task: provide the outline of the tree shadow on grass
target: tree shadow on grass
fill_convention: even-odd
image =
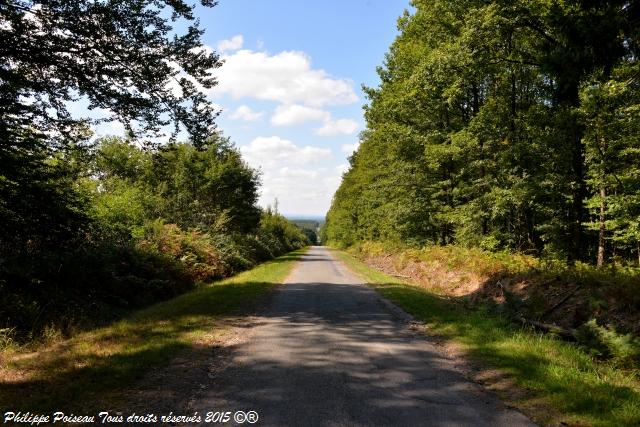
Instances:
[[[93,404],[106,394],[127,388],[154,366],[164,366],[179,353],[193,348],[195,343],[204,337],[217,335],[225,320],[251,313],[268,295],[274,284],[267,282],[246,282],[209,286],[156,305],[106,327],[83,333],[76,337],[34,353],[13,355],[6,358],[7,369],[0,383],[0,407],[10,410],[35,411],[94,409]]]
[[[372,300],[370,290],[360,286],[330,283],[291,283],[279,291],[288,298],[266,311],[250,327],[271,327],[274,323],[287,331],[280,336],[293,357],[284,359],[268,352],[251,353],[245,345],[233,348],[230,356],[253,356],[251,360],[231,364],[201,396],[203,405],[225,399],[228,404],[259,410],[272,419],[292,422],[290,401],[304,401],[307,406],[292,415],[302,417],[318,408],[330,412],[344,403],[345,396],[359,395],[359,405],[345,410],[352,421],[365,420],[392,425],[402,422],[399,415],[434,413],[432,426],[450,422],[473,423],[475,419],[464,399],[456,401],[461,385],[467,382],[435,352],[423,348],[406,350],[405,346],[414,340],[405,324],[393,319]],[[198,350],[210,354],[219,350],[214,343],[194,344],[194,334],[208,334],[220,327],[219,319],[245,315],[254,309],[275,284],[266,282],[247,282],[210,286],[141,312],[134,317],[67,342],[45,354],[24,357],[13,362],[27,373],[26,377],[0,383],[0,406],[9,410],[37,411],[54,410],[97,411],[104,396],[116,396],[138,380],[153,366],[164,367],[178,354]],[[564,403],[564,412],[579,417],[589,417],[610,425],[632,425],[636,420],[628,409],[638,404],[638,395],[630,388],[604,383],[589,375],[553,369],[544,348],[526,340],[521,347],[505,345],[519,330],[497,319],[487,320],[477,314],[468,314],[447,300],[411,286],[388,283],[377,286],[380,292],[447,338],[462,337],[471,357],[484,360],[518,378],[534,390],[522,399],[550,399]],[[158,395],[158,401],[149,400],[145,409],[150,412],[160,407],[178,409],[175,391],[162,398],[160,391],[151,388],[146,396]],[[361,343],[374,348],[398,347],[398,351],[378,353],[366,356]],[[195,366],[197,372],[189,377],[207,380],[205,368]],[[485,422],[499,422],[498,413],[487,413]],[[329,418],[316,418],[317,425],[330,425]],[[398,374],[385,378],[387,368]],[[169,388],[180,389],[176,384],[168,384]],[[292,380],[299,385],[291,389]]]
[[[573,344],[560,341],[552,336],[542,336],[529,329],[514,325],[504,318],[471,311],[463,306],[466,299],[443,298],[419,287],[403,284],[387,283],[376,286],[380,293],[402,307],[443,338],[461,341],[470,357],[506,372],[529,390],[521,399],[520,404],[535,406],[534,402],[551,401],[566,414],[582,419],[596,420],[603,425],[640,425],[640,393],[631,386],[617,385],[601,377],[603,372],[597,372],[588,356],[579,351]]]
[[[178,354],[203,346],[195,343],[217,334],[228,320],[249,314],[266,301],[271,289],[279,282],[241,281],[230,281],[208,285],[133,313],[123,320],[117,320],[103,327],[85,330],[75,337],[32,353],[0,354],[0,407],[33,412],[58,409],[71,410],[93,408],[93,403],[130,386],[153,367],[165,366]],[[300,260],[306,250],[298,250],[274,259],[264,265]]]

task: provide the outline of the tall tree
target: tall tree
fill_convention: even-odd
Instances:
[[[577,111],[580,105],[579,92],[581,82],[595,70],[600,70],[607,77],[617,62],[630,52],[637,49],[638,4],[624,0],[573,0],[565,2],[524,2],[516,17],[536,34],[536,56],[542,70],[550,79],[553,89],[552,101],[557,107],[557,129],[568,149],[567,164],[570,171],[571,202],[568,218],[568,228],[571,244],[567,253],[569,261],[579,259],[584,251],[583,228],[585,210],[584,205],[586,197],[585,150],[583,139],[585,129]]]
[[[9,0],[0,2],[0,158],[3,165],[0,177],[0,246],[47,239],[47,229],[77,232],[82,220],[81,202],[73,187],[63,180],[62,163],[50,162],[51,157],[70,155],[66,151],[78,149],[86,140],[86,128],[93,120],[71,116],[69,103],[81,99],[88,101],[88,109],[103,109],[111,114],[106,120],[120,120],[133,135],[156,135],[167,125],[174,124],[173,137],[183,126],[197,146],[205,145],[214,128],[217,113],[203,92],[216,84],[210,70],[220,65],[219,57],[200,42],[202,32],[194,15],[194,6],[180,0]],[[34,233],[16,241],[14,234],[28,230]],[[187,27],[182,35],[173,26]],[[213,6],[216,2],[203,0],[202,5]],[[72,218],[79,220],[70,224]]]
[[[421,244],[426,243],[477,245],[489,249],[507,248],[564,258],[570,262],[589,259],[603,261],[605,239],[629,251],[638,227],[635,205],[637,195],[633,162],[637,153],[634,121],[638,102],[637,83],[639,7],[636,2],[571,0],[563,2],[532,1],[414,0],[414,13],[405,13],[399,20],[400,33],[389,49],[384,65],[378,69],[381,85],[366,90],[370,102],[365,108],[367,128],[328,213],[326,236],[335,240],[389,239]],[[600,257],[595,256],[598,246],[590,217],[597,201]]]
[[[20,139],[19,129],[27,127],[45,134],[53,141],[71,131],[79,122],[68,113],[68,102],[85,96],[88,100],[90,109],[100,108],[108,110],[132,132],[157,131],[166,124],[183,125],[196,143],[204,143],[211,132],[216,112],[202,91],[216,84],[210,70],[221,65],[218,56],[203,46],[199,38],[203,32],[193,14],[195,7],[181,0],[106,0],[102,1],[56,0],[8,0],[0,3],[0,38],[4,41],[0,47],[0,127],[3,141]],[[187,24],[185,34],[178,34],[172,26]],[[216,2],[203,0],[202,5],[213,6]]]

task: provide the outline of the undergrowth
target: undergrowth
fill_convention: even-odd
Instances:
[[[411,278],[431,292],[453,299],[467,306],[507,317],[518,323],[524,318],[541,322],[556,323],[566,329],[566,334],[593,356],[623,367],[640,367],[640,269],[627,267],[598,268],[582,263],[571,266],[559,262],[516,253],[485,251],[481,249],[455,246],[432,246],[413,248],[391,243],[364,242],[348,249],[350,253],[367,260],[390,260],[395,271],[400,271],[412,265],[420,266],[411,270]]]
[[[139,231],[139,237],[118,239],[111,236],[91,242],[81,241],[76,246],[62,247],[57,251],[44,251],[28,253],[17,253],[9,257],[0,258],[0,330],[0,346],[5,342],[38,344],[48,342],[55,336],[69,337],[78,332],[96,327],[119,318],[134,310],[171,298],[196,288],[198,284],[227,277],[307,244],[305,235],[284,217],[265,212],[262,218],[262,225],[250,234],[192,229],[185,230],[175,224],[169,224],[160,219],[147,222]]]
[[[197,346],[212,346],[214,342],[225,330],[225,320],[249,313],[261,302],[271,289],[283,280],[304,251],[299,250],[228,279],[199,287],[175,298],[135,312],[123,319],[104,327],[82,332],[69,339],[59,339],[36,348],[11,345],[0,352],[0,408],[13,411],[45,412],[50,410],[71,411],[95,411],[97,407],[108,408],[118,403],[126,390],[135,389],[135,382],[151,369],[164,366],[179,353]]]
[[[640,386],[637,367],[624,368],[609,361],[600,360],[574,343],[563,341],[552,335],[540,333],[530,328],[515,325],[506,318],[479,308],[474,308],[420,286],[410,284],[371,268],[347,253],[338,252],[338,256],[382,294],[426,325],[425,332],[460,346],[467,355],[485,368],[497,369],[517,384],[522,393],[515,393],[510,389],[497,390],[503,399],[521,408],[538,423],[545,425],[554,424],[602,426],[611,427],[640,425]],[[476,262],[462,256],[447,259],[453,265],[468,264]],[[623,349],[621,340],[600,331],[605,338],[614,341]],[[450,253],[454,249],[446,248],[436,253]]]

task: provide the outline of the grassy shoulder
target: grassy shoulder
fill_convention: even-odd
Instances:
[[[599,362],[572,344],[513,325],[497,316],[476,310],[471,310],[423,287],[410,284],[371,268],[351,255],[337,250],[336,255],[382,294],[426,325],[426,332],[458,345],[471,359],[487,367],[499,370],[500,374],[513,380],[525,393],[502,393],[502,398],[523,409],[538,422],[545,425],[563,422],[569,425],[617,426],[640,426],[640,387],[636,372],[620,369],[606,363]],[[539,411],[545,407],[554,408],[549,411]]]
[[[20,348],[8,348],[0,353],[0,407],[16,411],[36,411],[94,409],[96,404],[109,404],[119,390],[142,377],[149,369],[165,365],[178,354],[194,346],[210,343],[225,332],[224,320],[245,314],[256,308],[276,285],[282,282],[305,250],[300,249],[225,280],[208,285],[170,300],[151,306],[109,326],[81,333],[70,339],[45,345],[35,351],[26,351]]]

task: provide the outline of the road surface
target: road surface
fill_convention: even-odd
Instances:
[[[519,412],[507,408],[494,396],[456,372],[449,360],[440,354],[435,346],[409,328],[406,322],[397,317],[377,293],[352,274],[323,247],[313,247],[298,264],[284,285],[280,287],[252,330],[249,339],[233,350],[226,368],[219,373],[194,406],[201,413],[212,410],[255,411],[259,417],[256,425],[277,426],[534,426],[532,422]]]

